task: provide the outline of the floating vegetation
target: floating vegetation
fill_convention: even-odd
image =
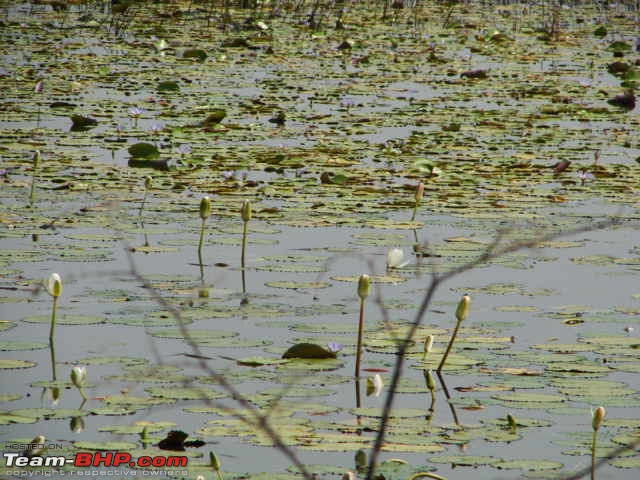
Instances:
[[[299,458],[330,463],[302,465],[320,480],[371,476],[388,480],[497,477],[558,478],[637,439],[640,367],[638,205],[640,165],[636,7],[629,2],[575,2],[565,7],[507,2],[303,2],[254,4],[177,1],[166,2],[60,2],[3,2],[0,206],[1,369],[7,380],[0,421],[10,442],[64,438],[69,451],[127,451],[136,457],[166,455],[161,446],[185,447],[189,473],[167,474],[173,478],[303,479],[297,466],[274,473],[275,440],[259,423],[264,419]],[[381,449],[389,454],[368,471],[400,345],[407,347]],[[629,450],[607,460],[602,477],[634,478],[638,456]],[[426,307],[423,321],[406,340],[433,276],[449,280]],[[473,261],[476,267],[465,276],[446,278]],[[586,430],[588,411],[594,410],[592,431]],[[511,242],[522,242],[529,248],[510,251]],[[454,325],[448,320],[462,294]],[[40,277],[59,271],[44,286]],[[615,218],[600,231],[588,229]],[[475,314],[467,319],[470,294]]]

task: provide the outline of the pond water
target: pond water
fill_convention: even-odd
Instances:
[[[438,289],[407,354],[381,459],[384,478],[403,479],[429,469],[449,479],[560,478],[591,464],[592,410],[604,405],[607,415],[597,437],[599,457],[640,437],[639,157],[638,108],[624,110],[606,102],[635,84],[640,58],[634,46],[638,13],[620,4],[606,9],[605,35],[593,35],[603,11],[589,4],[561,11],[561,35],[547,39],[543,7],[522,14],[521,5],[496,7],[494,16],[473,3],[455,6],[445,27],[446,8],[437,4],[421,7],[419,27],[412,26],[413,9],[398,10],[387,23],[362,5],[349,7],[344,30],[311,30],[290,15],[268,18],[228,34],[207,26],[204,7],[186,1],[130,6],[128,13],[110,15],[95,1],[57,13],[48,7],[4,2],[0,188],[0,434],[7,445],[43,435],[70,456],[79,451],[130,451],[134,456],[168,454],[156,446],[172,430],[182,430],[206,445],[188,448],[189,472],[171,478],[214,478],[207,452],[216,450],[227,478],[301,478],[291,463],[258,428],[233,418],[247,414],[210,372],[221,374],[250,402],[318,478],[338,478],[353,467],[356,450],[370,452],[397,355],[396,339],[406,335],[433,276],[477,260],[499,235],[503,246],[531,243],[456,275]],[[359,306],[356,281],[365,272],[376,280],[365,303],[364,370],[359,387],[353,379]],[[473,303],[431,399],[424,372],[436,368],[454,329],[456,304],[466,292]],[[333,360],[281,359],[287,348],[302,342],[344,345]],[[631,449],[597,471],[598,479],[637,479],[640,457]],[[48,338],[52,299],[41,286],[54,271],[63,278],[53,350]],[[205,224],[202,269],[198,262],[199,203],[207,194],[213,209]],[[160,169],[132,167],[130,147],[146,141],[159,151],[135,164],[167,167]],[[68,378],[73,366],[87,366],[86,403]],[[252,202],[245,266],[241,266],[243,200]],[[387,251],[402,247],[409,264],[387,271]],[[365,383],[378,372],[385,384],[379,396],[366,395]],[[70,131],[73,114],[97,119],[95,127]],[[607,72],[612,61],[627,63],[623,78]],[[417,183],[425,183],[425,194],[412,219]],[[423,344],[428,334],[436,336],[433,350],[423,362]],[[166,38],[171,48],[159,53],[152,44]],[[183,55],[196,48],[207,56],[201,61]],[[186,341],[174,308],[195,343]],[[470,78],[476,69],[487,69],[486,78]],[[145,425],[150,438],[146,448],[140,438]],[[69,102],[74,107],[52,108],[52,102]],[[223,108],[223,120],[205,120]],[[247,10],[232,10],[235,18],[246,18]],[[506,415],[514,416],[517,426],[509,429]],[[108,27],[121,24],[121,37]],[[272,122],[284,113],[284,125]],[[153,177],[145,194],[145,176]],[[43,78],[43,92],[33,92]]]

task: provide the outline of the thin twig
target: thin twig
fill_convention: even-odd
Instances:
[[[253,418],[251,419],[230,410],[231,415],[252,426],[261,429],[273,442],[275,447],[281,451],[299,470],[306,480],[312,480],[313,477],[291,448],[285,444],[281,437],[270,424],[268,417],[262,414],[227,380],[225,376],[212,370],[208,365],[205,358],[196,342],[193,341],[183,320],[179,309],[165,300],[161,295],[138,271],[130,249],[127,245],[125,249],[130,268],[130,273],[134,278],[142,283],[144,288],[148,290],[156,301],[163,307],[167,309],[176,320],[179,328],[185,340],[192,350],[199,366],[206,374],[210,376],[243,408],[250,412]]]
[[[401,377],[405,359],[405,354],[417,330],[420,325],[437,289],[445,282],[486,262],[523,249],[534,247],[543,242],[567,236],[598,230],[620,224],[619,218],[615,217],[612,219],[594,223],[568,231],[552,232],[527,241],[515,242],[499,248],[504,232],[499,232],[495,239],[479,257],[446,273],[432,275],[430,283],[404,341],[400,343],[395,364],[384,405],[381,420],[370,457],[367,473],[365,480],[373,479],[378,458],[385,439],[385,435],[398,385]]]
[[[558,480],[578,480],[586,476],[592,472],[592,468],[596,470],[611,460],[624,453],[630,450],[634,450],[640,446],[640,438],[628,444],[622,446],[613,451],[607,455],[601,458],[596,462],[594,466],[590,465],[569,476],[565,477],[562,477]]]

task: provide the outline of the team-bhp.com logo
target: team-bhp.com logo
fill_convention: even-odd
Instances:
[[[187,456],[141,456],[134,460],[131,454],[124,452],[78,452],[74,457],[68,458],[64,456],[51,456],[43,457],[37,456],[29,457],[19,453],[2,453],[6,460],[5,467],[63,467],[66,465],[72,465],[76,467],[181,467],[187,466]]]

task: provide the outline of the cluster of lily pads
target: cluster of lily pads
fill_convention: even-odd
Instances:
[[[212,364],[222,349],[241,349],[242,354],[224,354],[220,375],[247,389],[247,400],[306,461],[339,451],[345,456],[306,468],[321,478],[366,476],[371,435],[380,429],[379,397],[383,397],[400,339],[406,338],[410,323],[402,317],[424,292],[419,276],[453,270],[481,256],[507,222],[518,224],[504,235],[512,241],[527,240],[538,227],[557,234],[620,209],[627,224],[638,220],[638,114],[633,105],[638,73],[631,16],[622,3],[609,15],[596,4],[558,10],[551,16],[525,4],[501,5],[490,19],[471,3],[428,2],[417,10],[394,8],[385,23],[366,5],[339,3],[341,30],[319,30],[290,18],[252,18],[213,32],[202,3],[159,2],[145,10],[139,1],[110,18],[81,8],[27,15],[10,8],[3,22],[6,65],[1,74],[7,99],[2,103],[1,237],[8,245],[0,253],[4,287],[32,288],[43,272],[94,264],[101,278],[103,263],[121,258],[117,240],[130,241],[142,231],[145,243],[128,249],[141,261],[197,252],[200,278],[182,272],[141,274],[150,289],[136,288],[122,274],[106,286],[93,283],[63,308],[106,308],[103,314],[58,311],[63,281],[54,273],[44,287],[54,300],[51,315],[35,315],[28,295],[0,297],[13,320],[0,320],[0,330],[17,332],[18,338],[0,342],[2,351],[43,350],[47,344],[24,340],[25,330],[48,325],[53,380],[34,379],[28,386],[43,389],[52,406],[5,409],[0,416],[7,433],[50,427],[65,418],[75,436],[69,451],[126,450],[142,455],[164,453],[156,448],[171,430],[183,428],[228,455],[241,442],[239,471],[255,446],[273,446],[275,440],[241,419],[252,412],[222,404],[229,396],[211,376],[134,353],[111,356],[65,348],[65,364],[72,364],[70,383],[56,377],[56,324],[70,331],[105,331],[108,324],[150,338],[163,347],[197,346]],[[564,465],[556,460],[514,459],[506,447],[556,427],[547,437],[567,456],[601,457],[638,439],[639,421],[619,412],[640,407],[634,376],[638,374],[637,307],[498,305],[494,314],[520,316],[562,328],[592,327],[574,342],[563,339],[513,345],[518,322],[489,321],[486,311],[468,323],[470,300],[495,295],[546,299],[559,292],[546,284],[530,287],[504,278],[563,259],[559,251],[580,251],[566,260],[569,266],[621,278],[637,278],[640,249],[595,251],[590,239],[548,240],[528,252],[517,252],[478,265],[487,281],[455,287],[460,303],[438,303],[412,339],[383,449],[387,457],[375,471],[386,479],[468,477],[468,467],[525,471],[528,478],[558,478]],[[212,259],[228,246],[239,245],[242,292],[204,284]],[[384,255],[386,251],[386,274],[355,275],[340,268],[328,278],[290,278],[325,274],[333,257]],[[260,252],[307,228],[324,229],[349,240],[266,255]],[[189,448],[190,476],[222,476],[220,457]],[[342,368],[354,356],[356,380],[366,371],[367,407],[357,386],[355,409],[341,397],[353,373]],[[7,358],[0,365],[11,376],[36,365],[35,359]],[[226,472],[225,478],[301,478],[293,466],[289,472],[256,474]],[[66,388],[77,388],[84,401],[79,408],[60,408]],[[638,468],[638,457],[627,451],[609,463],[621,469]],[[266,289],[247,294],[245,273],[260,273]],[[243,327],[218,327],[229,318],[278,333],[264,336]],[[456,312],[454,329],[432,319],[438,312]],[[158,407],[170,406],[170,422],[146,419]],[[382,321],[371,321],[372,300],[381,306]],[[2,391],[2,402],[28,401],[19,395]],[[475,233],[437,236],[439,228]],[[82,28],[83,36],[69,36],[69,24]],[[590,407],[594,409],[590,433],[584,423]],[[460,421],[460,411],[473,413],[473,423]],[[381,285],[382,298],[372,299],[372,285]],[[442,396],[453,421],[443,421]],[[105,29],[119,24],[120,38]],[[180,309],[180,325],[168,307]],[[151,289],[168,302],[161,307]],[[401,247],[413,249],[408,259]]]

